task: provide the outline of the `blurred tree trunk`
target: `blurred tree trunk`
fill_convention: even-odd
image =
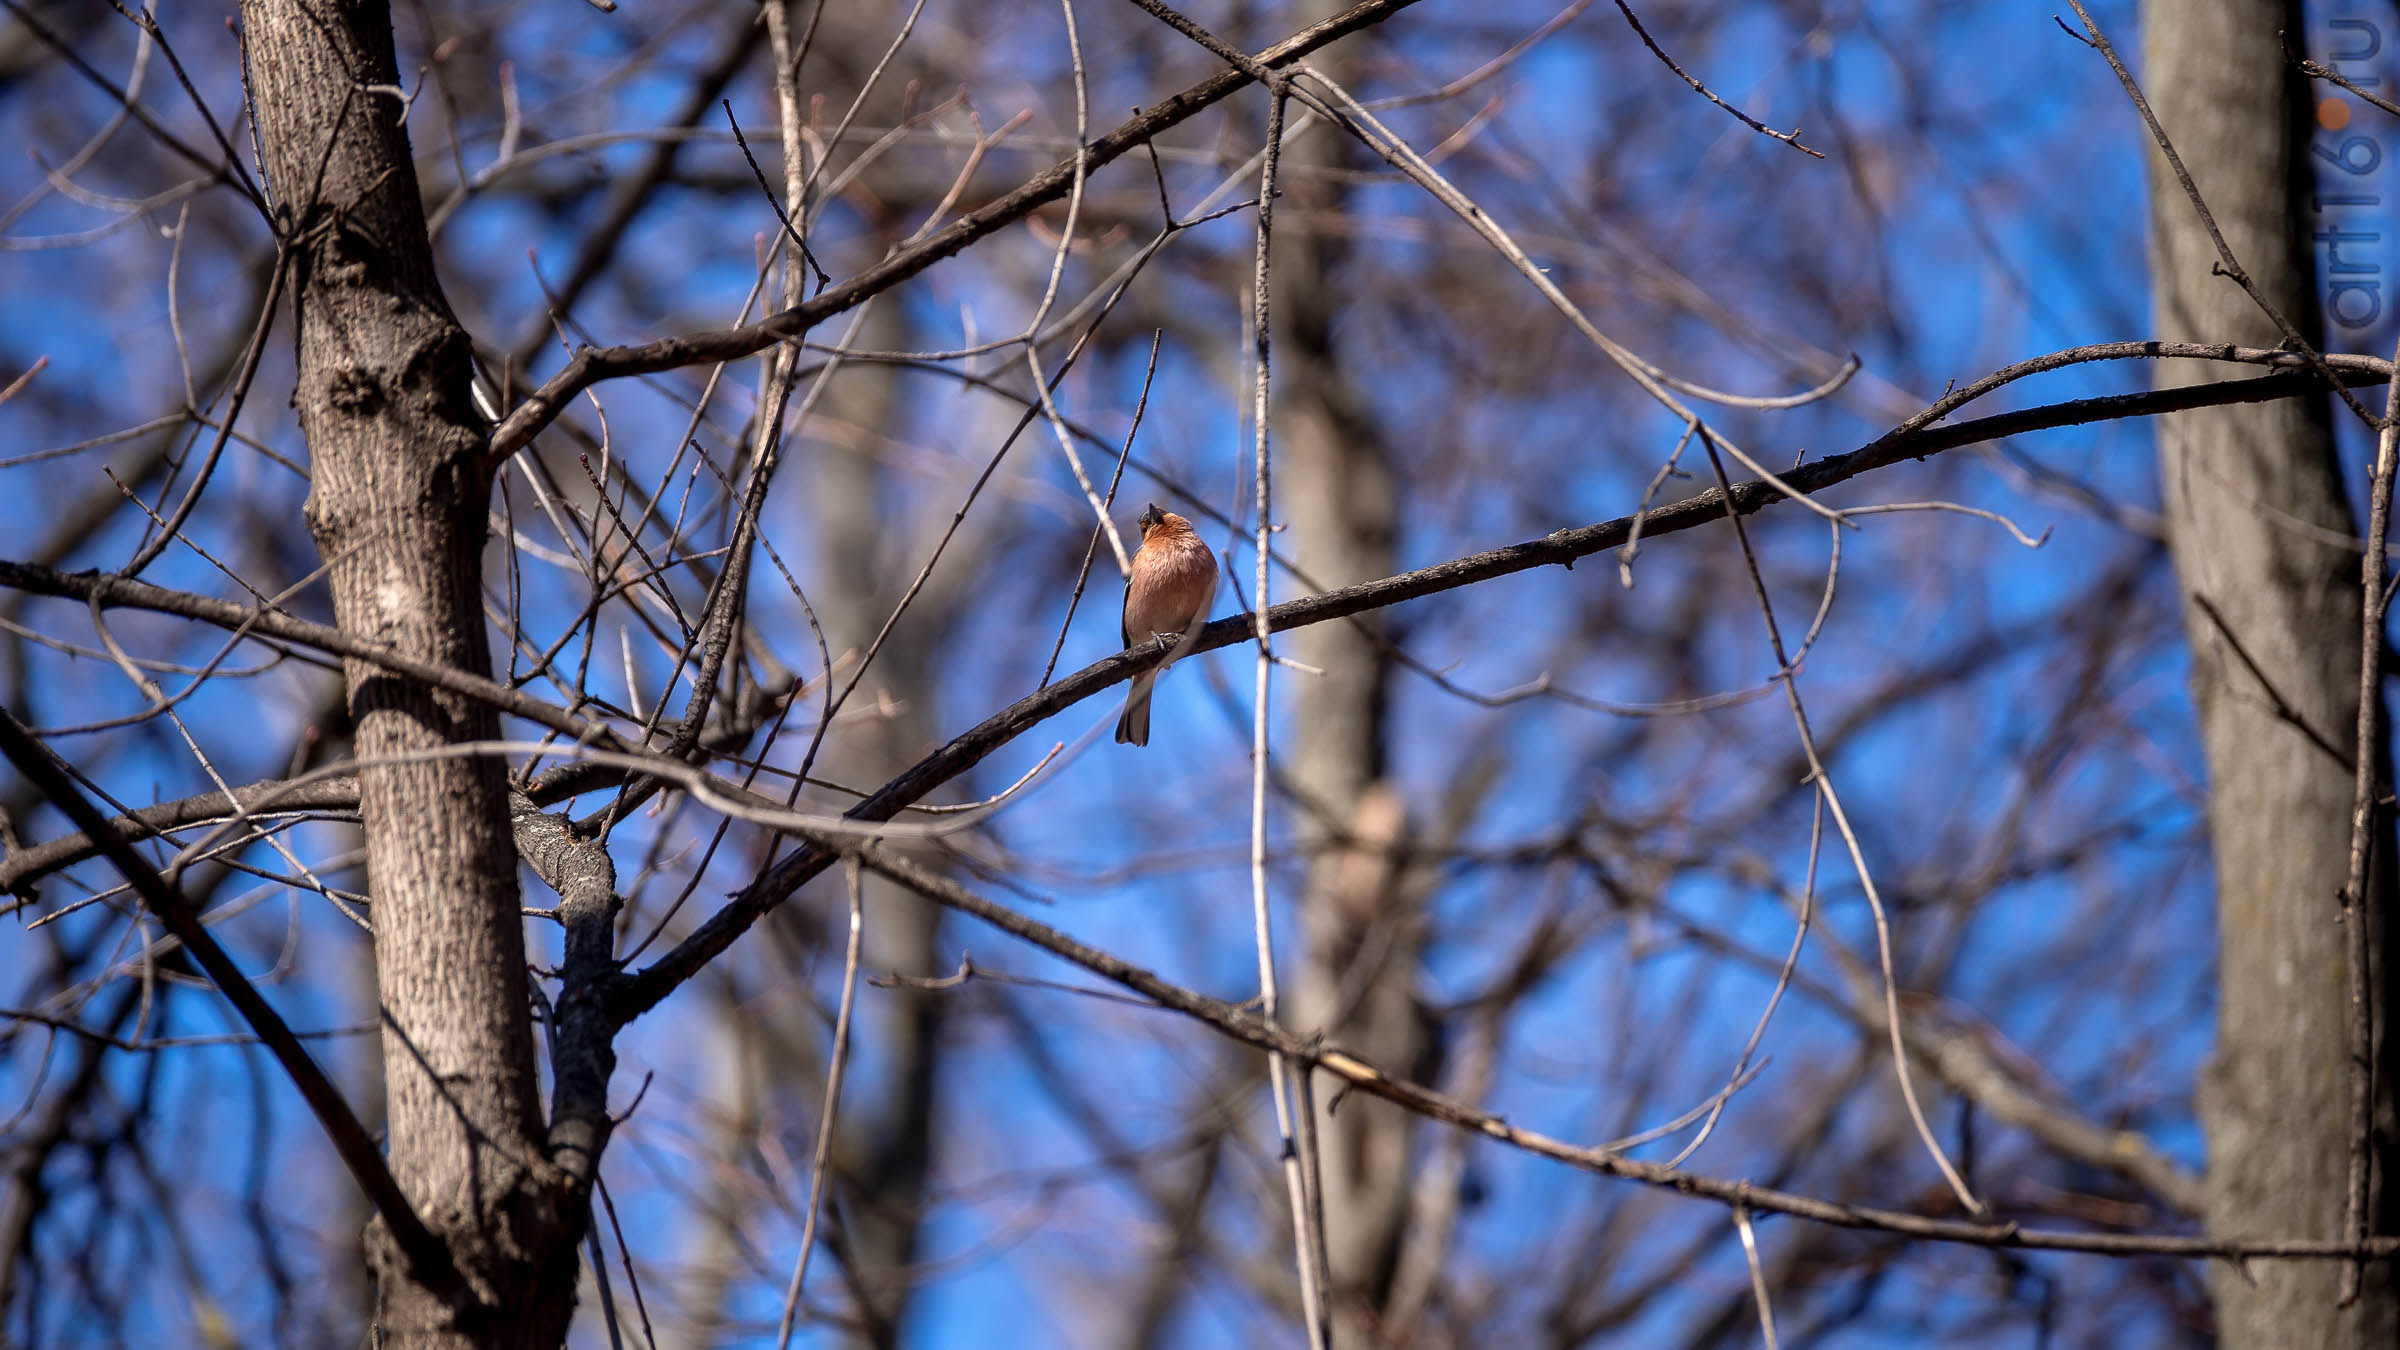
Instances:
[[[483,437],[469,398],[470,347],[437,283],[400,107],[389,10],[381,3],[310,4],[247,0],[242,13],[263,158],[289,241],[297,366],[296,409],[312,455],[308,524],[326,560],[339,626],[407,654],[478,673],[489,672],[479,571],[490,483],[480,464]],[[345,666],[356,739],[382,1023],[391,1169],[422,1220],[447,1244],[473,1295],[458,1307],[415,1280],[378,1223],[368,1241],[377,1276],[380,1343],[389,1346],[558,1346],[572,1314],[577,1234],[542,1143],[516,864],[499,761],[487,756],[405,757],[499,734],[490,708],[353,661]]]
[[[1297,706],[1287,757],[1289,783],[1299,798],[1297,841],[1308,863],[1300,910],[1305,949],[1288,1016],[1302,1034],[1320,1033],[1403,1076],[1417,1077],[1429,1040],[1417,996],[1422,888],[1407,884],[1398,854],[1411,835],[1406,805],[1385,779],[1390,660],[1371,635],[1383,629],[1381,614],[1308,628],[1287,638],[1293,658],[1325,673],[1290,676]],[[1397,482],[1387,447],[1336,349],[1333,321],[1346,299],[1338,272],[1345,253],[1335,219],[1345,208],[1345,195],[1331,176],[1309,170],[1345,166],[1352,142],[1322,126],[1297,141],[1285,154],[1282,191],[1293,227],[1277,232],[1273,265],[1275,463],[1291,558],[1314,585],[1330,590],[1387,575],[1396,570]],[[1339,1083],[1320,1074],[1313,1084],[1335,1345],[1344,1349],[1388,1343],[1399,1331],[1379,1325],[1408,1209],[1412,1120],[1380,1102],[1354,1099],[1331,1111]],[[1344,46],[1318,58],[1339,81],[1350,79]],[[1313,23],[1341,7],[1319,0],[1295,18]]]
[[[899,1344],[912,1297],[937,1108],[942,1026],[956,995],[906,985],[860,990],[834,1162],[835,1184],[828,1193],[827,1235],[851,1283],[861,1323],[852,1343],[880,1348]],[[864,655],[924,561],[908,552],[924,535],[910,524],[895,475],[881,452],[886,437],[906,438],[895,367],[861,362],[839,371],[815,420],[791,432],[812,438],[809,530],[818,547],[816,607],[832,652]],[[978,573],[977,532],[962,533],[890,636],[841,714],[845,726],[829,734],[815,774],[843,784],[883,782],[940,742],[936,717],[940,644],[956,622],[964,592]],[[941,972],[935,946],[942,910],[914,893],[871,875],[862,879],[865,922],[862,969],[924,976]],[[867,349],[906,349],[918,341],[898,302],[882,301],[870,308],[855,341]],[[816,923],[838,969],[842,927],[839,878],[818,883],[827,907]],[[914,854],[927,867],[942,866],[936,850]],[[821,1061],[810,1081],[822,1087]]]
[[[2356,551],[2330,542],[2356,533],[2322,398],[2196,411],[2162,419],[2161,480],[2193,659],[2192,680],[2211,784],[2209,817],[2218,889],[2220,986],[2216,1056],[2204,1075],[2197,1106],[2208,1137],[2208,1229],[2219,1236],[2336,1238],[2343,1233],[2349,1085],[2345,938],[2338,910],[2348,851],[2352,770],[2311,736],[2350,754],[2358,705],[2360,583]],[[2143,9],[2146,89],[2232,250],[2263,296],[2316,341],[2306,93],[2284,59],[2277,31],[2304,32],[2298,0],[2148,1]],[[2399,1342],[2393,1263],[2370,1264],[2359,1304],[2338,1309],[2336,1264],[2282,1262],[2213,1268],[2219,1336],[2226,1347],[2389,1347]],[[2283,334],[2232,281],[2214,272],[2217,254],[2188,198],[2155,151],[2150,172],[2155,325],[2159,336],[2276,346]],[[2220,377],[2196,362],[2161,365],[2160,386]]]

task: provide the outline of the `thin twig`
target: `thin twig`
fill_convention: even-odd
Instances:
[[[1711,1107],[1706,1121],[1692,1140],[1669,1161],[1668,1166],[1681,1166],[1709,1139],[1732,1092],[1750,1069],[1752,1060],[1783,997],[1791,985],[1813,919],[1817,872],[1823,839],[1825,800],[1821,793],[1814,796],[1809,847],[1794,935],[1769,997],[1728,1078],[1728,1085]]]
[[[1095,515],[1097,526],[1107,538],[1122,576],[1130,576],[1131,559],[1106,505],[1095,489],[1056,406],[1051,382],[1044,379],[1037,342],[1031,340],[1043,326],[1055,301],[1080,220],[1088,171],[1088,87],[1072,0],[1060,0],[1065,24],[1076,109],[1076,151],[1065,222],[1053,254],[1044,293],[1024,331],[1024,355],[1042,413],[1052,429],[1077,484]]]
[[[1278,80],[1273,90],[1264,150],[1256,232],[1254,280],[1250,298],[1256,599],[1250,615],[1256,649],[1251,757],[1250,871],[1261,1018],[1277,1026],[1279,1006],[1267,877],[1267,788],[1270,748],[1270,626],[1267,619],[1271,586],[1270,323],[1270,262],[1273,207],[1287,99],[1286,87]],[[1297,1133],[1314,1121],[1297,1108],[1293,1069],[1283,1055],[1269,1057],[1270,1081],[1294,1236],[1303,1317],[1310,1346],[1326,1350],[1331,1343],[1318,1255],[1322,1232],[1308,1200],[1315,1189],[1304,1171],[1309,1153]]]
[[[1140,394],[1103,503],[1104,512],[1112,507],[1133,445],[1141,425],[1155,373],[1163,330],[1154,330]],[[1095,524],[1056,642],[1036,688],[1048,686],[1088,581],[1101,536],[1101,527]]]
[[[2385,621],[2390,585],[2386,572],[2386,540],[2393,494],[2396,450],[2400,450],[2400,364],[2396,364],[2380,432],[2370,491],[2370,517],[2362,563],[2360,689],[2354,748],[2354,792],[2345,884],[2340,897],[2347,949],[2346,980],[2349,1009],[2349,1142],[2346,1170],[2345,1232],[2354,1243],[2372,1231],[2369,1204],[2375,1146],[2375,1064],[2373,983],[2369,966],[2373,953],[2367,892],[2382,763],[2379,722]],[[2338,1301],[2345,1308],[2357,1301],[2362,1285],[2363,1261],[2344,1265]]]
[[[1760,1323],[1764,1346],[1769,1350],[1777,1350],[1778,1344],[1773,1314],[1748,1207],[1737,1203],[1733,1208],[1733,1216],[1744,1252]]]
[[[2204,198],[2136,81],[2108,39],[2079,0],[2067,0],[2084,25],[2090,44],[2104,57],[2131,100],[2209,236],[2219,257],[2219,271],[2231,279],[2277,327],[2291,348],[2320,371],[2334,387],[2334,392],[2367,426],[2378,426],[2378,420],[2351,392],[2333,377],[2324,357],[2293,320],[2266,298],[2232,251]]]
[[[1817,460],[1790,472],[1782,489],[1758,480],[1737,485],[1730,494],[1713,489],[1654,511],[1645,532],[1654,536],[1695,528],[1734,513],[1746,515],[1788,499],[1785,489],[1813,492],[1890,464],[2033,429],[2318,393],[2324,386],[2312,371],[2287,371],[2263,377],[2079,400],[1881,438],[1850,453]],[[1545,565],[1568,565],[1626,542],[1632,519],[1621,517],[1454,559],[1435,565],[1286,602],[1267,610],[1273,632],[1335,620]],[[1105,658],[999,710],[909,767],[846,814],[853,821],[884,821],[980,762],[1042,720],[1160,663],[1165,654],[1150,646]],[[834,852],[811,847],[763,869],[718,911],[651,966],[627,973],[612,991],[612,1003],[623,1019],[638,1018],[701,970],[768,912],[834,861]],[[1255,639],[1256,617],[1246,614],[1212,622],[1176,649],[1181,658]],[[0,561],[0,584],[76,595],[95,579]],[[2377,376],[2388,377],[2390,366],[2374,360]],[[177,603],[222,604],[184,596]]]
[[[1856,836],[1821,757],[1801,699],[1758,562],[1739,513],[1728,512],[1777,662],[1784,670],[1782,681],[1814,786],[1824,802],[1844,842],[1870,908],[1877,936],[1891,1051],[1904,1103],[1922,1144],[1967,1212],[1981,1217],[1988,1213],[1934,1136],[1917,1097],[1903,1040],[1888,914]],[[1700,436],[1721,492],[1731,493],[1714,438],[1704,428]]]
[[[279,245],[276,259],[271,269],[268,290],[231,387],[228,406],[207,452],[191,484],[158,535],[146,541],[121,570],[125,576],[137,576],[174,541],[196,507],[240,415],[259,370],[264,348],[279,310],[279,302],[290,264],[288,252]]]
[[[2300,59],[2295,67],[2307,76],[2331,82],[2395,117],[2400,117],[2400,105],[2377,95],[2345,77],[2335,70],[2312,59]]]
[[[1885,1232],[1916,1239],[1991,1248],[2245,1260],[2325,1261],[2400,1255],[2400,1236],[2373,1237],[2358,1245],[2339,1239],[2230,1239],[2178,1234],[2032,1229],[2019,1224],[1961,1221],[1831,1201],[1751,1183],[1705,1176],[1546,1136],[1447,1094],[1396,1078],[1349,1051],[1313,1042],[1264,1021],[1249,1011],[1180,987],[1024,914],[979,896],[949,878],[874,848],[859,854],[862,866],[944,906],[979,919],[1259,1050],[1279,1053],[1410,1112],[1589,1173],[1625,1179],[1677,1194],[1847,1229]]]
[[[91,838],[143,898],[149,909],[185,948],[256,1034],[265,1042],[310,1107],[335,1150],[388,1228],[415,1280],[446,1295],[463,1292],[464,1284],[445,1243],[418,1218],[372,1137],[291,1030],[208,931],[184,894],[110,828],[107,820],[5,708],[0,708],[0,751],[37,790]]]
[[[780,1350],[789,1345],[822,1208],[824,1186],[829,1170],[838,1108],[848,1056],[850,1027],[861,954],[863,929],[862,878],[856,857],[844,861],[849,921],[843,976],[824,1101],[816,1139],[802,1239],[786,1293],[779,1324],[777,1344]]]
[[[774,343],[805,334],[818,323],[892,287],[1070,192],[1077,171],[1091,172],[1253,82],[1249,75],[1227,70],[1158,102],[1091,143],[1088,150],[857,274],[814,295],[806,303],[746,327],[688,334],[637,346],[584,349],[495,427],[486,454],[494,460],[513,454],[556,418],[579,391],[602,380],[744,357]],[[1258,55],[1268,67],[1281,67],[1343,36],[1386,19],[1418,0],[1363,0],[1357,5],[1297,32]]]
[[[1789,145],[1793,148],[1818,159],[1825,159],[1823,153],[1800,143],[1798,127],[1787,133],[1774,130],[1725,101],[1688,73],[1652,38],[1625,0],[1614,0],[1622,15],[1652,53],[1693,90],[1756,132]]]

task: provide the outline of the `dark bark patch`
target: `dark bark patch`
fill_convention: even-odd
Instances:
[[[366,416],[378,411],[384,404],[382,393],[373,377],[363,368],[353,366],[335,367],[328,378],[326,397],[330,405],[338,411],[355,416]]]

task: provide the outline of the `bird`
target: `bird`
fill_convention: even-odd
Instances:
[[[1216,559],[1186,518],[1150,503],[1138,519],[1143,539],[1130,565],[1122,613],[1121,636],[1127,649],[1142,641],[1154,641],[1169,649],[1166,661],[1133,677],[1115,737],[1117,744],[1148,745],[1152,691],[1158,676],[1206,622],[1217,584]]]

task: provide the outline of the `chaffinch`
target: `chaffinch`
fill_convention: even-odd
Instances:
[[[1138,518],[1143,540],[1131,564],[1122,613],[1122,639],[1128,648],[1143,640],[1169,645],[1168,660],[1133,677],[1116,734],[1116,742],[1147,746],[1153,686],[1162,671],[1206,622],[1218,579],[1215,557],[1194,531],[1188,519],[1152,504]]]

